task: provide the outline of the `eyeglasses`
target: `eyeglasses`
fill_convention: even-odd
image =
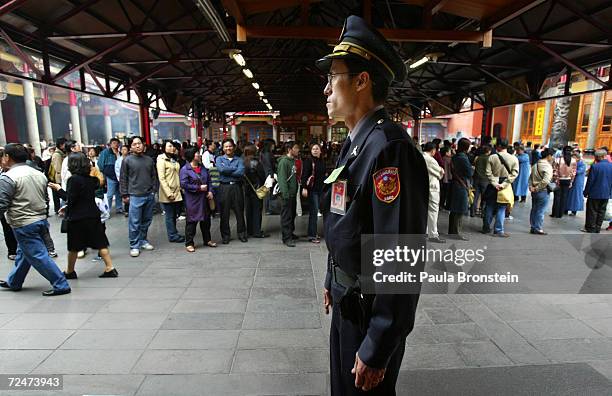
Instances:
[[[347,74],[350,75],[354,75],[357,73],[347,72],[343,72],[339,73],[328,73],[327,76],[327,82],[330,86],[332,84],[334,76]]]

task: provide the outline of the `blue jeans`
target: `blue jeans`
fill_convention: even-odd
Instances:
[[[315,238],[317,235],[317,227],[318,217],[319,203],[320,193],[311,191],[310,190],[308,194],[309,204],[309,211],[308,234],[308,238]]]
[[[490,201],[486,201],[483,229],[488,232],[490,226],[494,216],[495,218],[494,233],[504,233],[504,225],[506,208],[506,204],[500,204],[496,202]]]
[[[32,266],[44,277],[50,282],[54,290],[60,291],[71,289],[63,273],[49,255],[42,236],[44,232],[48,230],[49,225],[46,220],[41,220],[31,224],[13,229],[14,234],[18,243],[15,265],[8,277],[7,282],[12,289],[17,289],[21,288],[31,266]]]
[[[544,218],[545,213],[548,206],[549,200],[549,194],[547,190],[543,190],[538,192],[531,192],[532,202],[532,206],[530,214],[530,222],[531,230],[537,231],[538,230],[542,230]]]
[[[169,241],[172,242],[179,239],[183,238],[178,232],[176,225],[176,221],[179,215],[182,206],[182,202],[173,202],[169,203],[160,203],[165,213],[165,224]]]
[[[142,196],[138,196],[130,195],[129,204],[129,211],[128,224],[130,249],[138,249],[144,244],[148,243],[147,238],[148,229],[152,222],[153,213],[153,209],[155,202],[153,193]]]
[[[106,177],[107,185],[107,193],[106,195],[109,212],[112,210],[112,206],[113,196],[115,197],[115,208],[118,213],[123,211],[122,205],[122,201],[119,186],[119,182]]]

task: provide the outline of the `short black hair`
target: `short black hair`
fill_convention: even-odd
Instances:
[[[198,148],[192,147],[185,150],[184,155],[185,160],[189,162],[193,161],[194,158]]]
[[[140,143],[144,143],[142,137],[138,136],[133,136],[129,138],[128,139],[128,146],[132,147],[131,146],[132,144],[135,139],[138,139],[142,142]]]
[[[83,153],[79,152],[75,152],[70,154],[67,159],[68,161],[68,170],[72,173],[70,174],[76,175],[89,176],[91,169],[91,165],[89,159]]]
[[[5,146],[4,151],[4,155],[8,156],[12,160],[16,163],[24,163],[31,158],[26,148],[22,144],[16,143],[10,143]]]
[[[351,56],[344,59],[346,65],[350,74],[356,75],[364,71],[368,73],[372,84],[372,96],[375,103],[382,103],[387,99],[389,92],[389,83],[385,78],[381,72],[377,70],[373,64],[361,58]]]
[[[541,152],[541,159],[544,159],[554,154],[554,150],[550,148],[544,148]]]
[[[288,141],[287,143],[286,141],[284,148],[284,152],[287,153],[296,145],[298,145],[300,144],[296,141]]]
[[[77,143],[75,140],[67,140],[65,144],[65,151],[70,152],[72,149]]]
[[[120,143],[120,140],[117,138],[111,138],[109,142],[110,143],[115,142]]]
[[[508,140],[503,138],[499,138],[501,139],[497,139],[496,146],[496,147],[500,147],[500,148],[504,149],[508,147]]]
[[[441,155],[445,155],[446,153],[450,151],[450,147],[445,146],[440,149],[440,151]]]
[[[488,144],[486,144],[481,146],[483,151],[483,152],[488,153],[486,152],[490,152],[492,151],[492,147]]]
[[[223,139],[222,143],[222,147],[223,147],[225,143],[229,142],[233,145],[232,146],[236,147],[236,144],[232,138],[227,138]]]
[[[423,149],[424,152],[428,152],[432,150],[436,149],[436,145],[432,142],[428,142],[424,144]]]
[[[56,147],[58,147],[58,148],[62,145],[66,143],[67,140],[63,137],[61,137],[56,140]]]
[[[457,151],[460,152],[467,152],[471,144],[470,140],[466,138],[462,138],[458,141],[457,146]]]

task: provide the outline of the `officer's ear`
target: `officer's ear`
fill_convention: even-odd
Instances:
[[[368,72],[363,71],[357,75],[355,79],[356,83],[356,87],[357,91],[361,91],[367,87],[369,82],[371,82],[370,76]]]

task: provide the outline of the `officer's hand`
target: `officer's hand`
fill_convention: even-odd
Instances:
[[[359,357],[357,353],[356,355],[354,367],[351,371],[351,373],[355,374],[355,387],[364,391],[368,391],[380,384],[383,381],[386,369],[380,369],[368,367]]]
[[[323,290],[324,298],[324,307],[326,316],[329,313],[332,303],[332,299],[330,291],[328,289],[324,288]]]

